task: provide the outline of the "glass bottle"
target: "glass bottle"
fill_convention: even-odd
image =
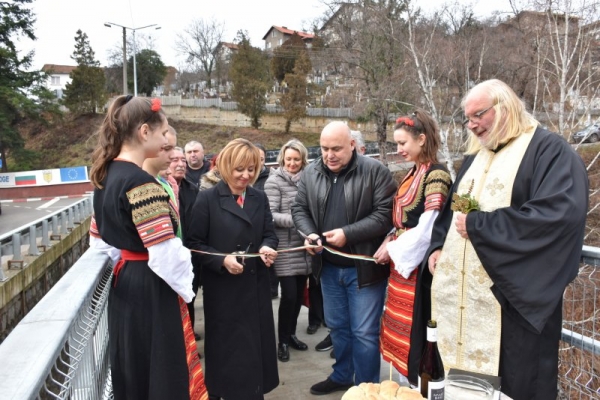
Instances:
[[[419,390],[422,396],[430,400],[444,400],[445,373],[442,360],[437,345],[437,324],[435,320],[430,320],[427,324],[427,343],[420,362],[419,367],[418,384]]]

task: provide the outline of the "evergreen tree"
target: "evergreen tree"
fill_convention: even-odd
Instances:
[[[284,79],[286,74],[293,72],[296,61],[306,50],[306,45],[300,36],[295,32],[290,38],[285,41],[282,45],[273,51],[273,57],[271,60],[271,73],[280,84]]]
[[[287,85],[287,90],[283,95],[281,99],[281,104],[284,109],[283,115],[286,120],[285,127],[285,134],[289,133],[291,123],[298,120],[306,115],[306,105],[309,99],[307,91],[308,87],[307,82],[307,76],[312,67],[307,52],[303,51],[295,62],[293,73],[289,73],[285,75],[285,81]]]
[[[71,72],[70,77],[73,81],[66,85],[63,102],[70,111],[75,114],[95,113],[103,108],[107,99],[105,88],[105,77],[104,72],[97,60],[89,42],[87,34],[78,29],[75,39],[75,49],[71,58],[77,62],[77,68]]]
[[[75,60],[78,66],[82,66],[83,65],[91,67],[99,67],[100,63],[95,59],[95,52],[92,50],[87,34],[83,32],[79,29],[76,33],[75,42],[75,49],[71,57],[74,61]]]
[[[136,69],[138,93],[144,94],[147,96],[151,96],[154,88],[162,84],[167,72],[167,68],[162,61],[159,55],[155,50],[145,49],[136,54]],[[133,57],[130,57],[128,64],[128,85],[133,88]]]
[[[27,71],[31,66],[34,53],[31,52],[21,57],[15,45],[15,39],[22,37],[32,40],[36,39],[33,28],[35,17],[28,5],[33,0],[14,0],[10,2],[0,2],[0,151],[3,173],[8,171],[7,157],[10,153],[12,159],[18,162],[20,150],[23,149],[24,141],[17,128],[18,124],[26,118],[36,119],[42,122],[47,115],[55,115],[59,113],[56,105],[52,103],[53,95],[44,85],[48,76],[40,71]]]
[[[251,46],[250,41],[243,32],[238,32],[238,51],[233,57],[230,72],[230,77],[234,86],[232,92],[233,97],[237,102],[237,106],[239,111],[250,118],[252,127],[257,128],[260,126],[260,118],[265,113],[266,95],[271,83],[271,78],[269,72],[269,62],[267,56],[259,49]]]

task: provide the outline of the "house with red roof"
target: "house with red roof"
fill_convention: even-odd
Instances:
[[[276,48],[280,46],[294,34],[296,34],[300,36],[308,48],[310,48],[315,35],[306,32],[293,30],[288,28],[284,26],[272,26],[262,38],[265,42],[265,50],[268,52],[272,52]]]

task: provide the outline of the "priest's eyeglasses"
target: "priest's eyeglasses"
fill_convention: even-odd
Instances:
[[[495,107],[495,105],[493,105],[485,109],[474,114],[470,117],[465,116],[465,118],[462,124],[465,128],[469,122],[473,123],[477,123],[481,121],[483,115],[491,109]]]

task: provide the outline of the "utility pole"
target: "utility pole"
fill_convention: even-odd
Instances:
[[[135,31],[151,27],[155,27],[156,31],[157,30],[162,28],[156,24],[153,24],[137,28],[128,27],[111,22],[107,22],[103,24],[109,28],[113,26],[121,27],[123,30],[123,93],[124,95],[128,94],[127,77],[127,66],[126,43],[126,30],[128,29],[132,31],[133,37],[133,70],[134,92],[134,96],[137,96],[137,82],[136,59],[136,55],[137,51],[136,46]]]

